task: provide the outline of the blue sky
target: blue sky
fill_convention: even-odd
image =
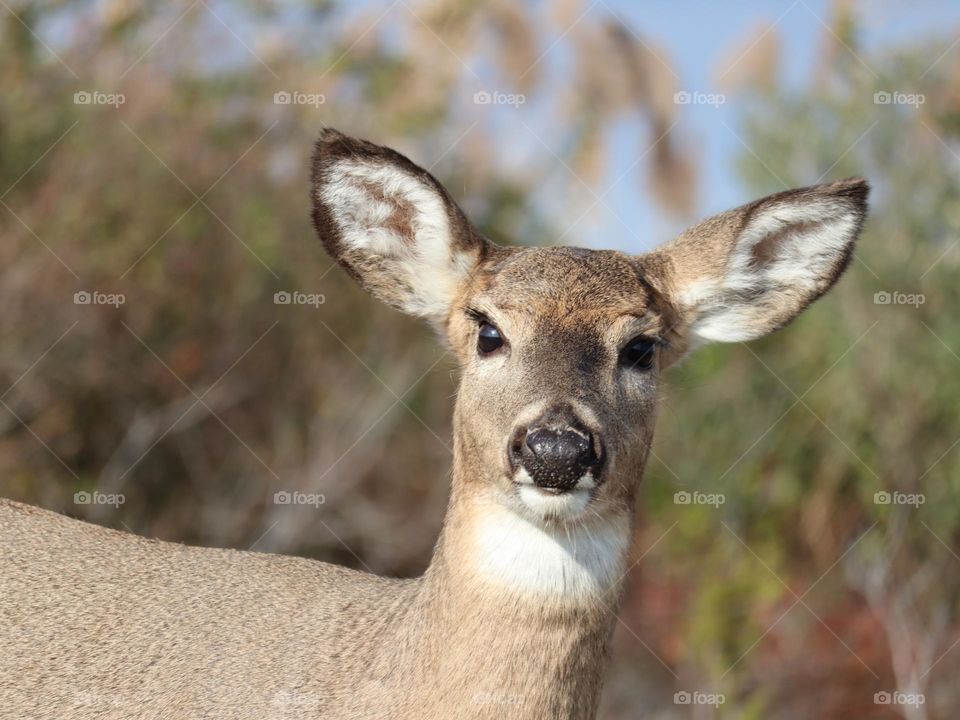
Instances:
[[[796,2],[761,2],[754,0],[727,2],[670,2],[663,0],[641,3],[624,0],[606,0],[610,8],[641,35],[651,37],[668,51],[680,88],[715,93],[716,68],[729,58],[732,49],[745,41],[757,26],[776,22],[776,31],[783,46],[781,54],[781,82],[790,87],[806,81],[816,61],[823,35],[834,11],[829,0],[804,0]],[[705,168],[700,179],[698,216],[704,216],[750,200],[735,173],[735,160],[744,148],[719,120],[736,130],[737,111],[736,98],[730,98],[727,104],[718,109],[708,106],[684,106],[677,129],[695,141],[705,157]],[[859,38],[865,58],[878,48],[906,43],[917,38],[942,38],[945,48],[960,37],[960,3],[923,1],[906,3],[883,0],[861,0],[855,4],[861,26]],[[627,224],[636,224],[642,237],[655,244],[673,235],[680,227],[660,213],[638,190],[637,182],[623,182],[609,195],[608,204]],[[627,167],[638,143],[627,137],[617,137],[613,165]],[[601,218],[599,237],[606,238],[624,233],[621,221]],[[627,237],[621,240],[628,248],[636,244],[635,238]],[[950,51],[960,62],[960,43]],[[615,178],[623,171],[613,167],[611,171]],[[591,238],[577,238],[588,245]]]
[[[651,0],[643,3],[624,0],[581,0],[590,21],[598,22],[615,15],[641,37],[649,38],[663,50],[682,90],[716,93],[717,68],[761,26],[774,23],[781,46],[781,82],[786,88],[808,81],[834,10],[832,0],[785,0],[778,2],[735,0],[728,2]],[[673,236],[684,224],[664,215],[645,194],[638,169],[630,166],[651,141],[634,120],[613,127],[606,176],[594,191],[602,192],[622,176],[601,205],[563,237],[562,243],[642,251]],[[737,131],[738,98],[731,95],[723,106],[691,105],[680,107],[676,136],[694,144],[702,158],[696,215],[702,217],[752,199],[736,177],[736,159],[744,150],[730,128]],[[945,48],[960,39],[960,2],[915,0],[909,4],[895,0],[854,0],[859,23],[859,40],[864,58],[880,47],[939,37]],[[535,102],[516,110],[497,109],[493,119],[508,151],[497,162],[548,164],[556,161],[557,178],[568,172],[547,147],[559,140],[551,134],[553,117]],[[246,4],[210,1],[210,7],[226,20],[235,36],[226,40],[236,54],[220,61],[257,64],[247,48],[256,45],[259,23]],[[300,14],[291,15],[290,25],[322,44],[325,30],[337,34],[340,22],[356,12],[406,12],[405,5],[391,0],[363,0],[342,5],[331,27],[311,29]],[[549,212],[579,215],[568,193],[588,193],[575,183],[564,194],[552,184],[545,185],[535,197]],[[569,59],[569,38],[544,35],[541,39],[544,48],[543,71],[562,75],[564,62]],[[470,78],[471,92],[464,97],[464,114],[457,119],[461,126],[449,127],[449,141],[438,140],[438,156],[445,144],[464,132],[483,110],[469,101],[473,91],[480,87],[476,78]],[[471,69],[485,82],[497,83],[488,73],[489,58],[478,58]],[[70,31],[69,24],[55,24],[42,33],[52,40]],[[437,41],[437,62],[456,62]],[[944,60],[960,62],[960,41]],[[389,33],[393,25],[388,15],[377,31]],[[210,26],[223,36],[227,31],[210,19]],[[543,1],[533,6],[544,11]],[[162,42],[155,55],[163,53]],[[60,22],[69,23],[69,15]]]
[[[809,81],[835,8],[832,0],[787,0],[675,1],[581,0],[585,21],[600,22],[615,15],[641,37],[649,38],[666,54],[680,90],[717,93],[716,78],[737,47],[743,47],[759,28],[774,23],[780,46],[780,82],[787,88]],[[668,217],[653,204],[640,181],[641,169],[630,167],[651,141],[634,118],[613,126],[606,175],[594,190],[599,193],[614,185],[605,201],[562,238],[561,243],[598,247],[611,247],[640,252],[672,237],[688,223]],[[497,159],[506,169],[555,163],[555,179],[562,179],[570,173],[552,153],[562,154],[554,127],[553,106],[538,104],[535,99],[520,108],[479,108],[470,101],[475,89],[500,89],[490,58],[470,58],[465,88],[462,115],[456,115],[444,137],[436,139],[438,156],[482,114],[488,112],[506,151]],[[739,99],[731,94],[723,106],[691,105],[680,107],[676,136],[694,144],[702,158],[696,215],[700,218],[753,199],[736,174],[736,159],[745,150],[730,129],[738,131]],[[854,0],[861,55],[866,58],[882,47],[938,38],[945,48],[960,38],[960,2],[915,0],[909,4],[895,0]],[[336,34],[339,23],[354,13],[366,13],[368,18],[384,15],[376,32],[386,33],[389,42],[404,42],[393,30],[400,26],[393,19],[419,7],[413,0],[395,4],[393,0],[364,0],[342,5],[330,30]],[[564,63],[570,60],[570,37],[557,36],[558,30],[545,22],[540,42],[544,53],[539,70],[563,79]],[[570,193],[588,194],[575,180],[561,193],[552,181],[541,187],[534,199],[555,216],[579,217],[582,208],[571,201]],[[438,39],[436,50],[437,63],[458,63]],[[238,17],[235,27],[241,36],[254,35],[257,29]],[[537,12],[549,13],[545,2],[533,2]],[[960,42],[949,51],[960,63]]]

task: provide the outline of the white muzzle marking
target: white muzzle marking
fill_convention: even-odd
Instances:
[[[527,470],[521,467],[515,474],[514,478],[520,499],[529,510],[541,518],[567,520],[574,519],[584,513],[591,499],[591,491],[598,485],[589,471],[580,477],[573,489],[558,494],[537,487]]]

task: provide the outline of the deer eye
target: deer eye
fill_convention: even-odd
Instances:
[[[478,350],[481,355],[486,355],[494,352],[503,346],[504,342],[502,335],[498,329],[488,322],[484,321],[480,323],[477,344]]]
[[[630,369],[642,371],[646,371],[651,369],[655,363],[657,342],[649,338],[641,336],[633,339],[622,351],[620,357],[621,364]]]

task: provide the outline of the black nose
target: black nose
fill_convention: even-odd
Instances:
[[[600,459],[596,450],[596,444],[590,432],[578,426],[569,425],[564,427],[535,427],[526,431],[524,438],[516,437],[512,452],[514,463],[522,466],[538,487],[559,492],[570,490],[588,470],[598,468]]]

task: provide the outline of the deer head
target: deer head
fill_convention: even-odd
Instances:
[[[706,220],[652,252],[643,255],[562,247],[501,247],[480,236],[435,177],[394,151],[327,129],[317,143],[313,163],[313,215],[317,231],[331,255],[367,290],[399,310],[426,318],[448,341],[462,369],[455,416],[455,493],[504,507],[530,522],[546,527],[629,516],[653,435],[661,373],[700,343],[754,340],[785,325],[835,283],[847,265],[866,213],[867,183],[859,178],[779,193]]]

